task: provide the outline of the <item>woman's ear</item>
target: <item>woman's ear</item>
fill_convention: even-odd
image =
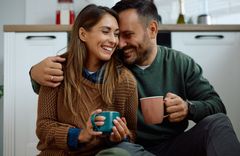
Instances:
[[[150,37],[153,39],[156,38],[156,37],[158,33],[158,22],[156,20],[152,20],[149,25],[149,29],[148,27]]]
[[[85,41],[86,41],[87,34],[85,29],[82,27],[80,27],[79,32],[79,36],[80,40]]]

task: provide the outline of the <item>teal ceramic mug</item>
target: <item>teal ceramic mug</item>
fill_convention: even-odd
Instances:
[[[91,122],[93,126],[93,130],[96,131],[100,131],[104,133],[102,134],[110,134],[112,132],[112,128],[114,125],[113,120],[117,118],[118,117],[120,117],[120,113],[115,111],[104,111],[102,112],[97,114],[93,114],[91,117]],[[98,116],[104,116],[105,118],[104,123],[105,124],[101,126],[97,126],[95,123],[95,118]]]

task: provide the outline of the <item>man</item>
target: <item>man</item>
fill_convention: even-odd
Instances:
[[[126,65],[132,72],[135,76],[138,83],[138,88],[139,98],[144,97],[161,95],[165,96],[164,100],[166,113],[169,115],[161,124],[152,125],[148,125],[144,123],[141,111],[141,107],[139,107],[138,120],[137,143],[141,144],[149,151],[157,155],[172,156],[179,156],[183,155],[194,156],[202,156],[206,155],[213,156],[223,156],[228,155],[232,156],[239,155],[240,151],[240,145],[229,119],[225,114],[226,110],[220,98],[211,85],[202,75],[202,69],[192,58],[180,52],[164,47],[156,45],[156,37],[158,32],[157,11],[156,6],[148,0],[122,0],[112,8],[119,13],[120,21],[120,41],[119,46],[122,50],[121,57]],[[42,85],[46,85],[54,87],[61,83],[62,77],[61,64],[57,63],[64,61],[59,57],[49,57],[31,68],[31,76],[34,80]],[[185,131],[188,125],[188,119],[197,123],[194,127],[187,131]]]

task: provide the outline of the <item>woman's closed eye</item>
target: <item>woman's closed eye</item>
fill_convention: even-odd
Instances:
[[[107,34],[106,35],[110,33],[112,33],[112,32],[111,28],[107,27],[106,27],[101,30],[103,34]],[[119,30],[118,29],[113,32],[115,37],[119,37]]]

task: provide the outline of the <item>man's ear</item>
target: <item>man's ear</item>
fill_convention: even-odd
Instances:
[[[152,39],[156,38],[158,31],[158,22],[156,20],[152,20],[149,25],[148,27],[150,38],[152,38]]]
[[[86,30],[82,27],[80,27],[79,32],[79,36],[80,40],[85,41],[86,41],[87,34]]]

